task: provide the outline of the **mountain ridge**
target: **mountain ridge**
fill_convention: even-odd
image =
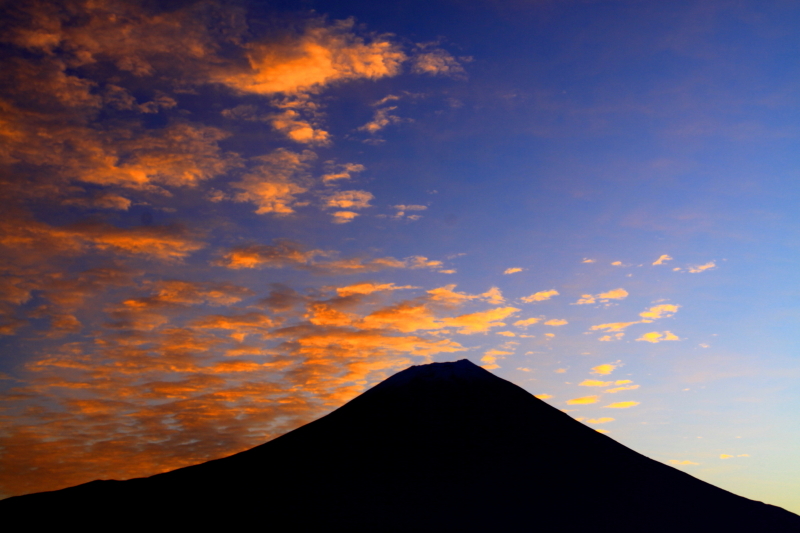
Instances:
[[[125,481],[99,481],[53,492],[17,497],[0,502],[0,512],[12,513],[43,506],[83,509],[90,500],[117,514],[139,509],[139,517],[182,525],[232,524],[255,525],[264,512],[271,517],[278,531],[344,527],[360,531],[581,531],[589,527],[599,531],[710,531],[800,531],[800,517],[780,508],[742,498],[639,454],[582,424],[511,383],[465,360],[454,362],[414,366],[393,375],[326,416],[243,453],[151,477]],[[203,509],[201,518],[174,512],[177,507]],[[610,514],[615,517],[607,528],[597,520]]]

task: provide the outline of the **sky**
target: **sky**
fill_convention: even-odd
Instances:
[[[189,1],[36,0],[4,3],[0,31],[0,181],[0,497],[61,488],[97,479],[147,476],[243,451],[326,414],[392,374],[414,364],[469,359],[625,445],[731,492],[800,512],[798,309],[800,127],[800,4],[787,1],[488,0],[239,2]]]

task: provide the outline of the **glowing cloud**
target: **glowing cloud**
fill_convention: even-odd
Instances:
[[[544,301],[548,300],[555,296],[559,295],[558,291],[554,289],[551,290],[542,291],[532,294],[529,296],[521,298],[522,302],[528,303]]]
[[[567,400],[567,405],[573,405],[592,404],[598,402],[600,397],[596,395],[592,396],[588,396]]]
[[[587,379],[582,382],[578,384],[581,386],[592,386],[603,387],[611,385],[612,382],[608,381],[608,382],[596,380]]]
[[[680,305],[663,304],[652,307],[647,311],[640,313],[640,316],[644,318],[653,320],[671,316],[678,311]]]
[[[620,300],[626,298],[629,294],[624,288],[619,288],[595,295],[587,294],[582,295],[580,299],[574,304],[579,305],[595,304],[598,300],[606,304],[610,300]]]
[[[502,307],[480,312],[453,317],[443,318],[444,326],[457,328],[458,333],[465,334],[486,333],[490,328],[506,326],[506,324],[500,321],[515,313],[521,311],[517,308],[511,307]]]
[[[700,463],[693,462],[688,460],[680,460],[672,459],[668,461],[670,462],[669,463],[677,465],[699,465]]]
[[[339,191],[325,198],[325,207],[329,208],[352,209],[361,209],[370,207],[370,201],[375,198],[371,193],[361,190],[350,190],[346,191]]]
[[[600,418],[594,419],[590,419],[586,420],[587,423],[600,424],[615,421],[615,419],[610,417],[602,417]]]
[[[535,397],[541,400],[543,400],[553,398],[553,396],[545,393],[546,394],[541,394],[535,395]]]
[[[604,330],[608,332],[620,332],[632,325],[640,323],[638,320],[633,322],[622,322],[602,324],[591,326],[590,329],[591,331]]]
[[[545,325],[554,326],[560,326],[568,324],[568,321],[564,319],[551,319],[544,322]]]
[[[376,292],[402,290],[405,289],[414,289],[419,288],[414,286],[397,286],[393,283],[378,284],[368,282],[364,282],[341,287],[337,287],[335,290],[339,296],[344,297],[355,295],[368,295]]]
[[[674,259],[670,256],[665,254],[660,256],[657,260],[652,263],[652,265],[660,265],[665,264],[666,261],[669,261]]]
[[[405,55],[394,43],[380,37],[369,43],[352,33],[354,24],[352,19],[325,26],[319,21],[312,25],[298,38],[276,43],[252,43],[248,48],[249,69],[237,71],[220,72],[215,75],[218,81],[244,92],[269,95],[278,93],[291,94],[317,91],[330,83],[361,78],[374,79],[395,75],[399,72],[401,63],[407,59]]]
[[[657,343],[665,341],[676,341],[681,340],[680,338],[669,331],[664,331],[663,333],[659,332],[649,332],[644,334],[636,340],[639,341],[644,341],[652,343]]]
[[[718,457],[721,459],[725,459],[732,458],[734,457],[734,455],[722,454]]]
[[[610,404],[604,407],[611,408],[628,408],[636,406],[640,404],[640,402],[632,401],[626,401],[622,402],[618,402]]]
[[[504,270],[503,274],[509,275],[507,274],[512,274],[520,272],[521,272],[525,269],[518,267],[514,267]]]
[[[353,173],[362,172],[365,170],[365,165],[348,163],[347,164],[341,165],[339,170],[327,173],[322,176],[322,181],[327,184],[339,180],[351,179]],[[335,165],[333,169],[336,169]]]
[[[618,364],[602,364],[592,368],[592,373],[600,375],[607,375],[614,371],[617,368]]]
[[[637,384],[636,385],[624,386],[608,389],[604,392],[609,393],[615,393],[627,390],[632,390],[637,389],[641,386]]]

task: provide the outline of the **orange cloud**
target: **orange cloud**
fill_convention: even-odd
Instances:
[[[270,121],[275,129],[283,133],[289,138],[297,143],[313,145],[329,145],[331,141],[330,136],[328,132],[319,128],[315,128],[310,122],[301,118],[299,112],[293,109],[286,109],[282,113],[272,116]]]
[[[597,386],[602,387],[610,385],[613,382],[609,382],[601,381],[596,380],[587,379],[578,384],[581,386]]]
[[[595,403],[599,401],[599,396],[595,395],[593,396],[589,396],[583,397],[567,400],[567,405],[574,405],[591,404]]]
[[[529,303],[549,300],[554,296],[560,295],[557,290],[553,289],[552,290],[542,291],[532,294],[526,297],[521,298],[522,302]]]
[[[375,198],[370,192],[359,190],[352,190],[348,191],[339,191],[325,198],[325,206],[329,208],[356,209],[362,209],[370,206],[370,201]]]
[[[335,181],[347,179],[351,179],[353,173],[362,172],[365,170],[365,165],[348,163],[349,164],[340,165],[339,170],[327,173],[322,176],[322,181],[327,184]]]
[[[216,80],[242,92],[270,95],[278,93],[291,94],[316,91],[333,83],[363,78],[374,79],[397,75],[406,57],[399,47],[387,39],[379,36],[369,43],[352,33],[354,24],[353,20],[344,20],[325,27],[321,21],[314,21],[301,36],[276,42],[252,43],[245,48],[250,68],[237,71],[232,70],[213,73]]]
[[[600,417],[602,418],[592,419],[588,419],[586,422],[588,423],[599,424],[611,422],[616,420],[614,418],[606,417]]]
[[[232,196],[236,202],[249,202],[257,205],[256,214],[262,214],[287,215],[293,213],[297,195],[307,192],[308,186],[302,184],[309,161],[315,159],[315,154],[309,151],[297,153],[281,148],[269,154],[254,158],[255,164],[238,182],[233,182],[231,186],[242,191]]]
[[[669,463],[677,465],[699,465],[700,463],[693,462],[688,460],[678,460],[672,459],[668,461],[670,462]]]
[[[712,261],[702,265],[698,265],[689,267],[689,273],[699,273],[716,267],[715,261]]]
[[[665,254],[660,256],[657,260],[652,263],[652,265],[661,265],[665,263],[667,261],[673,260],[674,259],[670,256]]]
[[[598,295],[584,294],[576,303],[576,305],[584,305],[596,303],[598,300],[604,303],[608,302],[610,300],[618,300],[626,298],[629,294],[624,288],[618,288],[602,293],[596,294]]]
[[[657,343],[665,341],[676,341],[681,339],[669,331],[665,331],[663,332],[651,332],[645,333],[640,337],[635,340],[640,341],[644,341],[652,343]]]
[[[549,394],[543,393],[545,394],[541,394],[535,395],[535,397],[541,400],[544,400],[553,398],[553,396]]]
[[[568,321],[564,319],[551,319],[544,322],[545,325],[554,326],[559,326],[568,324]]]
[[[602,375],[607,375],[617,368],[618,364],[602,364],[592,368],[592,373]]]
[[[646,311],[639,314],[644,318],[653,320],[671,316],[678,311],[680,305],[664,304],[655,306]]]
[[[398,108],[396,105],[375,110],[372,120],[358,128],[359,131],[364,131],[372,135],[392,124],[400,123],[404,120],[397,116],[390,113]]]
[[[508,275],[508,274],[512,274],[516,273],[521,272],[525,269],[518,267],[511,267],[513,268],[508,268],[502,273]]]
[[[456,284],[450,284],[445,286],[427,291],[433,301],[451,305],[458,305],[471,300],[483,300],[495,304],[503,303],[504,299],[499,289],[495,287],[490,288],[487,292],[481,294],[473,295],[461,292],[454,291]]]
[[[637,385],[622,386],[606,390],[605,392],[608,393],[615,393],[627,390],[632,390],[637,389],[641,386]]]
[[[632,325],[640,323],[638,320],[633,322],[624,322],[610,323],[591,326],[590,329],[591,331],[604,330],[608,332],[620,332]]]
[[[391,291],[407,289],[415,289],[419,287],[407,285],[408,286],[398,286],[393,283],[378,284],[369,282],[363,282],[341,287],[337,287],[335,290],[339,296],[344,297],[354,295],[368,295],[376,292]]]
[[[628,408],[633,407],[640,404],[640,402],[632,401],[626,401],[622,402],[618,402],[610,404],[604,407],[613,408]]]
[[[485,333],[490,329],[496,327],[502,327],[506,325],[505,323],[500,321],[515,313],[521,311],[517,308],[511,307],[502,307],[485,311],[462,315],[455,317],[444,318],[443,321],[446,326],[456,328],[458,333],[465,334]]]
[[[534,318],[530,318],[514,322],[514,325],[518,327],[527,327],[527,326],[535,324],[542,320],[541,318],[537,318],[533,317]]]
[[[419,74],[438,75],[443,75],[453,77],[460,77],[464,75],[465,71],[462,65],[450,54],[445,50],[435,47],[435,43],[418,45],[419,50],[412,59],[412,71]]]

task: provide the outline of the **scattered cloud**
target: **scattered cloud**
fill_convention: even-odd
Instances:
[[[652,263],[652,265],[660,265],[665,264],[666,261],[670,261],[674,259],[670,256],[665,254],[660,256],[657,260]]]
[[[582,295],[580,299],[574,304],[579,305],[584,305],[597,303],[598,300],[602,303],[606,303],[610,300],[620,300],[626,298],[629,294],[624,288],[619,288],[595,295],[587,294]]]
[[[339,191],[331,195],[327,196],[324,200],[326,208],[355,209],[362,209],[370,207],[370,201],[375,198],[371,193],[361,190],[349,190],[347,191]]]
[[[378,292],[391,291],[409,289],[417,289],[418,287],[408,285],[404,286],[398,286],[393,283],[385,283],[381,284],[368,282],[364,282],[335,288],[336,293],[341,297],[345,297],[355,295],[366,295]]]
[[[459,78],[465,76],[465,70],[459,61],[446,51],[437,47],[437,43],[417,44],[417,50],[412,59],[412,71],[418,74],[437,75],[441,75]]]
[[[329,184],[341,180],[348,180],[352,178],[352,174],[362,172],[365,170],[364,165],[358,164],[348,163],[341,165],[333,166],[329,173],[323,174],[321,178],[324,184]]]
[[[722,454],[718,457],[721,459],[725,459],[732,458],[734,457],[734,455]]]
[[[715,261],[712,261],[702,265],[691,266],[688,269],[690,273],[700,273],[705,271],[716,267]]]
[[[626,401],[622,402],[618,402],[610,404],[604,407],[613,408],[628,408],[636,406],[640,404],[640,402],[632,401]]]
[[[668,461],[670,462],[669,463],[677,465],[699,465],[700,463],[693,462],[688,460],[680,460],[672,459]]]
[[[588,396],[577,398],[571,399],[566,402],[569,405],[573,405],[592,404],[598,402],[600,397],[596,395],[592,396]]]
[[[602,418],[590,419],[586,420],[587,423],[598,424],[606,423],[610,422],[615,421],[615,419],[610,417],[600,417]]]
[[[568,321],[564,319],[551,319],[544,322],[545,325],[554,326],[560,326],[568,324]]]
[[[612,364],[602,364],[592,368],[591,370],[593,374],[603,375],[607,375],[613,372],[619,365],[619,363]]]
[[[593,331],[603,330],[609,332],[621,332],[628,327],[635,324],[642,323],[639,321],[634,321],[632,322],[622,322],[594,325],[590,327],[590,330]]]
[[[374,112],[373,119],[367,123],[358,128],[359,131],[364,131],[371,135],[374,135],[385,128],[390,125],[399,123],[404,121],[401,117],[392,114],[392,111],[396,110],[398,106],[390,106],[384,108],[378,109]]]
[[[587,379],[582,382],[578,384],[581,386],[590,386],[605,387],[610,385],[613,383],[610,381],[601,381],[595,380]]]
[[[249,202],[257,205],[256,214],[288,215],[294,213],[297,196],[309,190],[306,183],[308,163],[316,157],[315,153],[308,151],[298,153],[280,148],[270,154],[254,158],[255,163],[248,172],[243,175],[240,180],[232,183],[232,187],[241,191],[233,195],[233,200],[239,202]]]
[[[544,301],[548,300],[555,296],[559,295],[558,291],[554,289],[550,290],[537,292],[526,297],[521,298],[522,302],[528,303]]]
[[[502,273],[508,275],[508,274],[512,274],[516,273],[521,272],[525,269],[518,267],[511,267],[513,268],[508,268]]]
[[[622,386],[614,388],[608,389],[603,392],[610,393],[615,393],[627,390],[632,390],[637,389],[640,387],[637,383],[636,385]]]
[[[582,263],[593,263],[597,261],[595,259],[585,258],[582,261]]]
[[[679,305],[666,304],[662,304],[650,308],[650,309],[639,314],[641,317],[652,320],[668,317],[670,317],[679,310]]]
[[[422,211],[427,209],[427,206],[410,204],[411,205],[396,205],[392,207],[398,211],[395,214],[392,218],[396,219],[400,219],[404,218],[411,220],[419,220],[423,216],[416,214],[408,214],[408,211]]]
[[[546,394],[541,394],[535,395],[535,397],[541,400],[549,399],[553,398],[553,396],[545,393]]]
[[[640,337],[635,340],[640,341],[644,341],[652,343],[657,343],[665,341],[676,341],[681,340],[680,338],[669,331],[662,332],[651,332],[645,333]]]

